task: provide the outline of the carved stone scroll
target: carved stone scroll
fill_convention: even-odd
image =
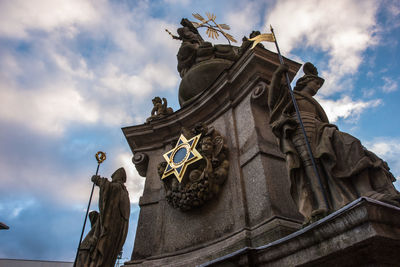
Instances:
[[[140,176],[145,177],[147,172],[148,164],[149,159],[147,154],[139,152],[136,152],[132,158],[132,161],[136,168]]]

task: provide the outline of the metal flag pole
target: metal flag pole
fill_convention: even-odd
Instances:
[[[77,266],[76,265],[79,252],[83,236],[87,219],[91,202],[94,190],[95,184],[96,183],[93,183],[92,187],[88,204],[85,217],[81,234],[75,258],[73,267]],[[99,168],[101,163],[106,160],[106,155],[104,152],[100,151],[98,151],[95,156],[98,163],[96,171],[96,177],[98,174]]]
[[[296,101],[294,93],[291,87],[288,72],[285,72],[285,75],[287,83],[291,97],[296,113],[299,122],[305,141],[308,153],[311,159],[313,168],[314,171],[318,180],[327,209],[329,209],[329,203],[323,186],[321,177],[320,177],[314,157],[311,148],[306,132],[304,126],[300,113],[300,111]],[[273,29],[271,24],[270,28],[273,38],[278,54],[280,63],[284,65],[284,61],[279,48],[276,37]]]

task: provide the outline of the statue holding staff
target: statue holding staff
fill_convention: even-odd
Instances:
[[[276,47],[281,65],[274,73],[268,91],[268,106],[270,114],[270,125],[274,134],[278,139],[279,148],[286,155],[286,162],[291,184],[290,188],[292,197],[298,207],[299,212],[305,217],[304,225],[314,222],[360,197],[368,197],[400,207],[400,193],[392,186],[395,179],[389,170],[387,163],[365,148],[358,139],[346,133],[339,131],[336,125],[330,124],[325,112],[318,102],[313,98],[324,83],[324,79],[318,76],[317,68],[312,64],[308,62],[303,65],[304,76],[298,80],[294,89],[291,88],[288,73],[288,68],[284,63],[272,25],[270,33],[258,35],[248,40],[253,42],[252,50],[261,41],[274,42]]]
[[[324,79],[318,76],[318,70],[310,63],[306,63],[303,67],[305,75],[298,80],[293,91],[304,128],[312,153],[308,153],[305,140],[295,110],[293,102],[290,97],[288,87],[283,78],[288,69],[286,65],[281,64],[275,72],[270,86],[268,90],[268,105],[270,112],[270,124],[273,132],[278,138],[280,150],[286,155],[286,161],[291,183],[291,194],[300,211],[305,217],[305,224],[313,222],[340,208],[350,202],[362,196],[371,198],[394,205],[399,206],[400,195],[392,184],[396,180],[390,172],[387,163],[365,148],[358,139],[346,133],[339,131],[336,125],[330,124],[328,119],[322,107],[313,97],[324,83]],[[320,184],[316,173],[313,169],[311,157],[314,157],[316,168],[320,177]]]
[[[95,175],[91,178],[92,182],[100,188],[99,197],[99,211],[98,218],[93,221],[92,229],[82,243],[76,266],[85,267],[105,267],[114,266],[116,260],[118,255],[122,249],[124,243],[128,232],[129,219],[130,213],[130,202],[128,192],[124,184],[126,181],[126,173],[124,168],[120,168],[111,175],[111,182],[106,178]]]

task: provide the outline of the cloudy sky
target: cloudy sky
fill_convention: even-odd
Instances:
[[[98,150],[106,151],[108,158],[100,168],[100,174],[108,178],[120,165],[126,168],[132,209],[130,230],[124,249],[124,259],[130,258],[138,214],[138,199],[141,195],[144,181],[136,172],[131,162],[131,153],[120,127],[142,124],[152,109],[151,100],[156,95],[167,98],[174,110],[179,109],[177,94],[180,79],[176,69],[176,54],[180,43],[169,36],[164,29],[175,32],[182,17],[192,18],[191,13],[213,12],[217,17],[217,22],[231,25],[231,33],[238,41],[253,30],[267,31],[267,25],[273,24],[283,54],[301,63],[311,60],[319,69],[320,74],[326,81],[318,96],[331,121],[341,129],[359,138],[365,146],[386,160],[395,176],[400,178],[400,118],[398,109],[400,98],[400,3],[396,0],[347,0],[325,1],[310,0],[216,1],[163,0],[155,1],[82,0],[0,0],[0,221],[10,226],[10,230],[0,232],[0,258],[16,258],[73,261],[77,246],[91,187],[90,178],[97,166],[94,155]],[[92,209],[97,209],[97,198],[93,202]],[[221,38],[213,43],[228,43]],[[275,51],[274,47],[266,44],[270,50]]]

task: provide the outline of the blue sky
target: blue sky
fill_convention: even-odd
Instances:
[[[177,93],[180,79],[176,69],[176,54],[180,44],[164,32],[165,27],[175,33],[183,16],[192,19],[191,13],[215,12],[219,23],[229,24],[233,28],[230,32],[238,41],[253,30],[267,31],[269,23],[273,25],[283,54],[301,63],[312,61],[326,81],[318,96],[331,121],[341,129],[359,138],[365,146],[387,161],[395,177],[400,178],[400,141],[398,108],[400,99],[400,3],[396,0],[349,0],[325,1],[309,0],[257,1],[205,1],[171,0],[148,1],[86,0],[2,0],[0,4],[0,200],[0,221],[10,226],[10,230],[0,232],[0,258],[16,258],[73,261],[91,187],[90,179],[96,168],[95,153],[99,150],[107,152],[107,159],[100,168],[100,174],[109,178],[113,171],[122,166],[127,170],[128,178],[127,186],[132,204],[130,230],[124,249],[124,259],[130,258],[139,210],[137,203],[143,189],[144,179],[137,174],[131,162],[132,155],[120,128],[143,123],[152,109],[151,99],[156,95],[167,98],[174,110],[179,109]],[[97,209],[97,196],[92,205],[92,209]],[[273,44],[264,44],[274,52]],[[227,43],[222,38],[213,43]]]

